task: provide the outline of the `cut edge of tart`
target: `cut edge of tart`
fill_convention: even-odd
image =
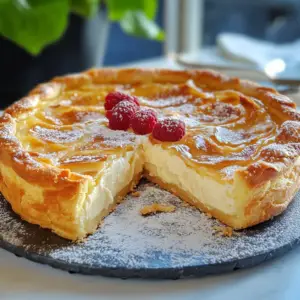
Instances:
[[[182,71],[157,69],[93,69],[82,73],[55,78],[51,82],[39,85],[26,97],[7,108],[0,120],[0,190],[15,212],[27,221],[52,230],[60,236],[73,240],[78,240],[95,231],[103,219],[127,193],[131,191],[143,175],[196,207],[235,229],[242,229],[270,219],[285,210],[300,186],[300,116],[293,101],[270,88],[266,88],[248,81],[227,77],[213,71],[201,70]],[[178,99],[172,96],[167,110],[177,109],[181,91],[188,94],[182,105],[190,105],[206,112],[209,101],[198,107],[195,103],[201,101],[201,96],[209,98],[212,92],[219,93],[215,98],[228,96],[229,101],[241,101],[248,119],[234,122],[238,129],[231,127],[231,121],[214,127],[205,119],[199,121],[196,113],[172,113],[199,123],[196,127],[188,127],[186,135],[181,142],[169,143],[157,141],[151,135],[139,136],[131,132],[114,131],[107,128],[107,121],[98,118],[92,119],[92,114],[104,115],[104,95],[119,86],[124,89],[136,90],[143,84],[143,97],[157,88],[163,96],[164,88],[176,90]],[[260,120],[265,125],[269,135],[265,138],[263,130],[248,125],[250,118]],[[78,122],[78,117],[90,110],[88,121]],[[81,106],[84,101],[94,102],[83,110]],[[90,93],[82,100],[78,92],[86,91]],[[256,137],[255,142],[249,134],[253,128]],[[67,115],[70,121],[67,125],[62,122]],[[143,102],[147,107],[151,104],[147,99]],[[208,116],[215,108],[210,106]],[[161,109],[162,115],[167,114],[165,110]],[[98,91],[105,87],[105,93]],[[195,149],[195,139],[199,147]],[[218,110],[221,116],[225,111]],[[160,104],[156,102],[157,110]]]

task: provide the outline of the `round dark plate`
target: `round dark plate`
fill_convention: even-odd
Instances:
[[[251,267],[272,258],[283,254],[298,244],[300,239],[300,197],[299,193],[285,213],[268,222],[240,232],[230,237],[225,237],[218,232],[221,224],[217,221],[208,217],[194,208],[186,205],[178,198],[150,183],[144,182],[138,188],[141,193],[139,197],[128,196],[124,202],[118,206],[116,210],[106,218],[101,228],[82,243],[73,243],[57,236],[49,231],[23,221],[12,211],[6,201],[1,196],[0,203],[0,245],[9,251],[32,260],[75,273],[96,274],[125,278],[137,277],[146,278],[167,278],[174,279],[230,271],[241,268]],[[172,213],[163,213],[142,218],[138,211],[143,207],[154,202],[171,204],[176,206],[176,211]]]

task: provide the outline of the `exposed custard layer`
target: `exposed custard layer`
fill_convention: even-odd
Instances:
[[[9,107],[0,119],[0,190],[13,208],[23,219],[54,231],[64,237],[74,240],[80,239],[93,232],[118,201],[128,193],[143,174],[191,204],[236,229],[246,228],[272,218],[285,210],[300,186],[300,116],[293,101],[272,89],[259,86],[254,83],[224,76],[213,71],[199,70],[94,69],[81,73],[55,78],[50,82],[37,86],[30,94]],[[119,91],[138,96],[141,105],[154,109],[160,118],[171,116],[183,120],[186,125],[186,134],[181,141],[173,143],[160,142],[149,136],[139,136],[130,131],[114,131],[107,128],[108,121],[105,116],[104,103],[105,96],[112,91]]]

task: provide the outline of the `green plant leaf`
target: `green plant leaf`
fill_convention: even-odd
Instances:
[[[115,21],[120,21],[128,11],[142,11],[149,18],[153,20],[155,16],[157,11],[157,0],[106,0],[106,2],[108,9],[108,16],[110,20]]]
[[[158,26],[141,11],[127,11],[123,17],[120,22],[121,28],[127,33],[134,36],[147,38],[161,41],[162,40],[164,39],[164,33]]]
[[[66,28],[68,19],[69,7],[69,0],[53,0],[49,1],[33,0],[0,0],[0,34],[24,48],[32,54],[36,55],[47,45],[52,43],[61,37]]]
[[[84,17],[90,17],[94,15],[97,12],[100,1],[101,0],[72,0],[71,3],[71,9],[73,12],[78,14]]]

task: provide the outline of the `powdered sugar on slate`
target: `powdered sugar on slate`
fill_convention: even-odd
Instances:
[[[48,231],[20,220],[9,208],[5,201],[0,201],[0,230],[2,241],[16,247],[20,247],[30,253],[36,254],[71,265],[80,265],[85,268],[115,268],[147,270],[146,269],[182,268],[190,266],[203,266],[239,261],[243,259],[274,251],[285,245],[294,243],[300,236],[300,221],[298,217],[300,212],[300,200],[296,199],[289,209],[281,216],[272,221],[237,234],[231,237],[225,237],[218,235],[213,226],[220,226],[219,222],[206,216],[193,207],[183,205],[182,200],[150,183],[142,183],[139,187],[140,197],[128,196],[126,200],[110,215],[106,218],[101,228],[94,234],[87,238],[85,242],[77,244],[65,240]],[[143,218],[138,212],[142,207],[154,202],[176,205],[176,211],[172,213],[163,213]]]

